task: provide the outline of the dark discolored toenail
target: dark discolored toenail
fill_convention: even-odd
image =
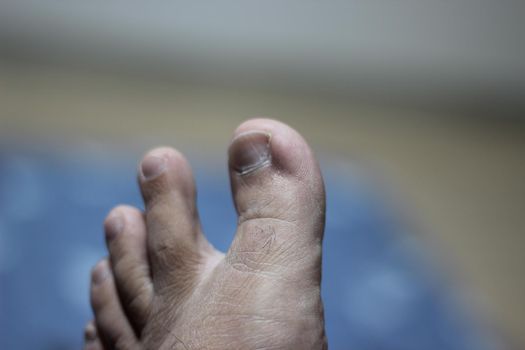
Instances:
[[[159,155],[151,155],[146,156],[146,158],[142,161],[141,166],[142,173],[145,179],[148,180],[152,179],[158,176],[163,173],[166,168],[166,161],[165,156]]]
[[[260,131],[248,131],[250,132],[242,133],[235,137],[230,146],[229,151],[229,159],[230,165],[239,175],[246,175],[271,164],[271,152],[270,148],[271,134]]]

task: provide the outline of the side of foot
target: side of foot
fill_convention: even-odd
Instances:
[[[324,227],[325,199],[323,181],[315,158],[303,138],[294,130],[282,123],[267,119],[254,119],[241,124],[237,129],[229,149],[229,167],[233,199],[238,215],[238,228],[229,250],[225,254],[215,250],[202,234],[195,202],[195,185],[189,164],[179,152],[170,148],[158,148],[148,153],[141,163],[138,178],[145,205],[145,212],[129,206],[117,206],[109,214],[104,224],[109,257],[96,265],[92,273],[91,302],[95,318],[85,329],[86,349],[322,349],[327,347],[324,326],[323,309],[320,292],[322,239]]]

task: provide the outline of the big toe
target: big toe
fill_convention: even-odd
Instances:
[[[299,133],[287,125],[277,121],[268,119],[253,119],[243,123],[236,130],[229,151],[229,166],[232,189],[235,206],[239,216],[238,230],[228,256],[229,260],[233,265],[249,269],[266,270],[277,267],[281,270],[290,268],[306,267],[320,278],[321,245],[324,227],[325,211],[325,198],[324,185],[318,164],[309,146]]]

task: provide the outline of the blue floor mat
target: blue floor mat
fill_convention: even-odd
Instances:
[[[142,207],[135,179],[136,163],[129,155],[117,154],[98,156],[4,150],[0,157],[0,349],[77,349],[81,347],[83,325],[92,318],[88,300],[89,271],[92,265],[106,254],[101,224],[109,208],[121,202]],[[351,171],[341,179],[328,164],[324,168],[327,190],[328,206],[323,265],[323,292],[328,338],[331,349],[396,350],[455,350],[477,350],[494,348],[448,295],[441,283],[420,257],[423,249],[391,212],[381,196]],[[199,192],[199,208],[204,229],[210,241],[219,249],[226,250],[235,231],[236,219],[230,196],[226,168],[208,169],[205,162],[194,164]]]

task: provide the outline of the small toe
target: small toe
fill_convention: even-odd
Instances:
[[[178,281],[186,282],[192,279],[207,254],[213,254],[214,250],[203,235],[200,226],[196,205],[196,189],[190,165],[181,153],[171,148],[163,147],[150,151],[142,160],[139,172],[139,181],[146,208],[146,222],[148,234],[148,252],[151,264],[153,281],[155,287],[160,290],[168,284],[171,286]]]
[[[324,227],[325,211],[325,198],[324,185],[318,164],[309,146],[299,133],[283,123],[269,119],[253,119],[243,123],[237,129],[229,149],[229,160],[230,178],[235,206],[239,216],[238,230],[229,253],[230,262],[242,266],[248,265],[250,269],[266,268],[278,265],[287,266],[294,265],[294,261],[312,260],[309,264],[320,270],[321,245]]]
[[[108,260],[103,260],[95,266],[92,272],[91,291],[91,303],[95,318],[95,321],[98,337],[106,349],[138,349],[138,342],[134,332],[121,306]]]
[[[96,338],[96,339],[88,341],[85,342],[84,346],[84,350],[105,350],[105,349],[101,342],[99,338]]]
[[[97,333],[96,327],[94,321],[90,321],[86,326],[84,330],[84,350],[104,350],[104,349],[100,340]]]
[[[109,213],[104,223],[105,235],[116,285],[123,308],[137,334],[140,334],[149,314],[153,297],[153,287],[151,278],[146,246],[146,226],[143,213],[135,208],[123,205],[115,208]]]

